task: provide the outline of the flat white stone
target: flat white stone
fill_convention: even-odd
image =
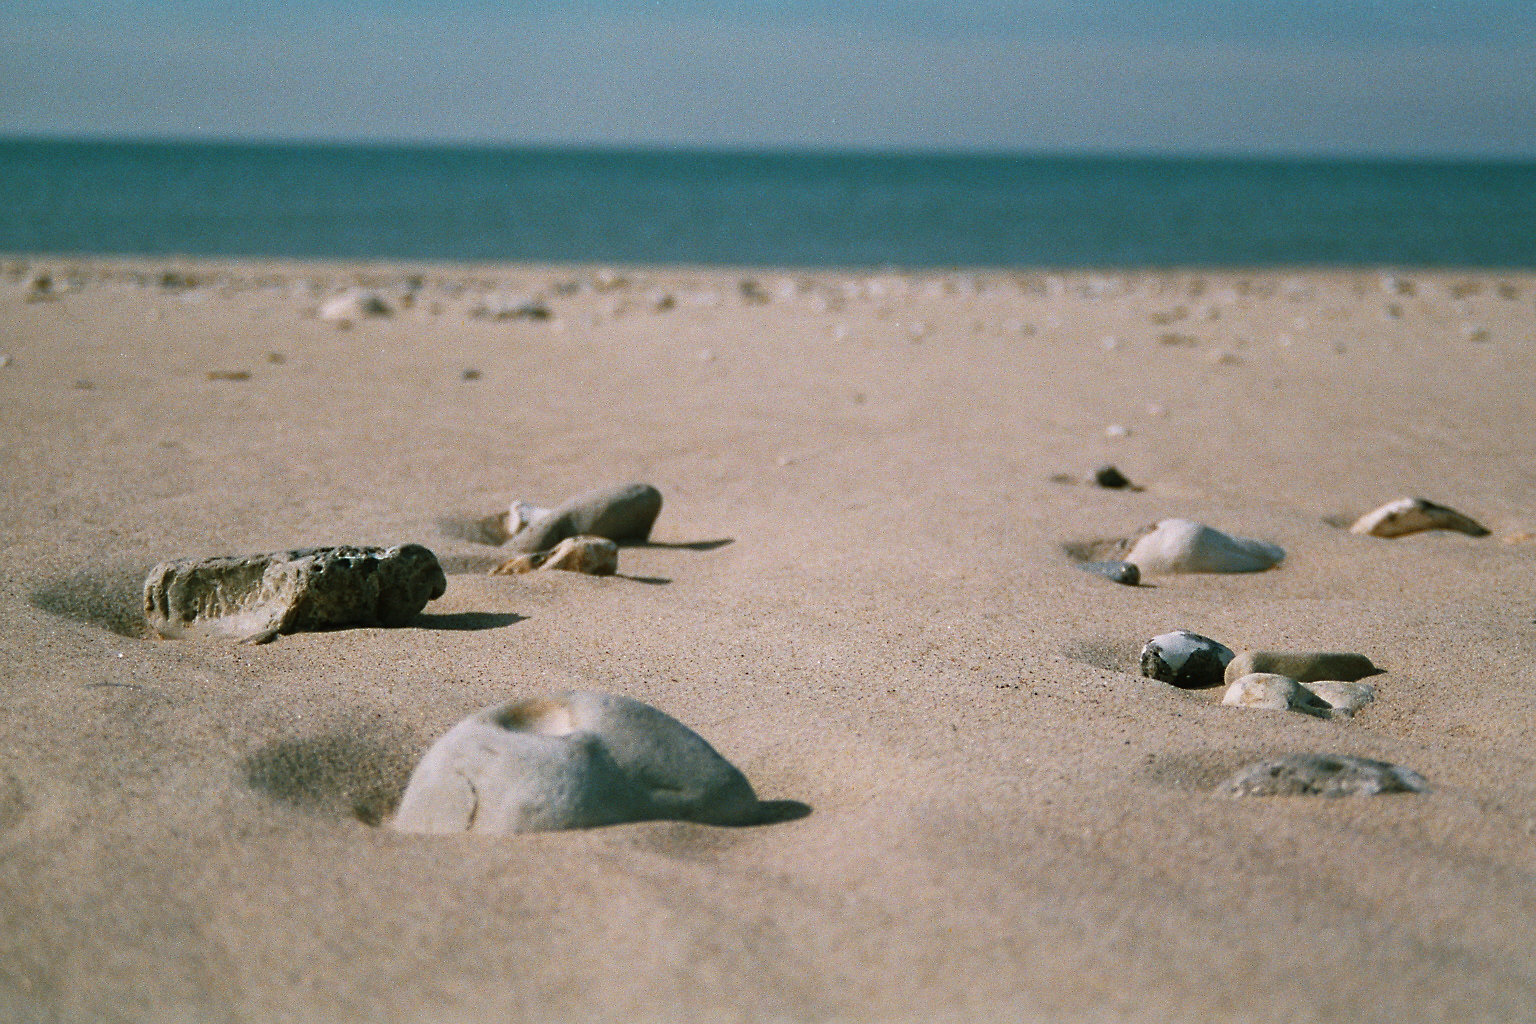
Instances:
[[[358,289],[353,289],[335,296],[322,303],[317,314],[320,319],[332,323],[343,324],[366,318],[389,316],[392,311],[388,302],[376,292]]]
[[[571,691],[554,696],[509,702],[482,709],[454,726],[431,747],[413,773],[391,827],[401,832],[429,834],[473,833],[500,834],[588,827],[651,819],[680,819],[715,824],[746,824],[759,820],[762,811],[747,779],[695,732],[655,708],[626,697],[589,691]]]
[[[1295,680],[1285,676],[1269,673],[1251,673],[1240,678],[1229,686],[1222,699],[1223,705],[1262,710],[1294,711],[1319,717],[1331,717],[1331,706]]]
[[[1223,573],[1263,571],[1276,565],[1286,556],[1282,547],[1265,541],[1232,536],[1210,527],[1185,519],[1171,518],[1159,521],[1153,528],[1138,539],[1124,559],[1137,565],[1143,573]]]
[[[1318,680],[1304,683],[1305,688],[1319,698],[1328,703],[1333,710],[1335,717],[1351,717],[1364,706],[1375,699],[1376,688],[1372,685],[1355,681],[1331,680]]]

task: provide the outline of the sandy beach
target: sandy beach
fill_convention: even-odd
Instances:
[[[52,1021],[1514,1021],[1536,1016],[1536,274],[1412,271],[851,272],[15,258],[0,264],[0,1020]],[[503,837],[403,835],[387,827],[411,769],[438,735],[486,704],[572,689],[606,690],[651,704],[696,730],[786,814],[750,828],[661,821]],[[290,634],[263,646],[147,637],[139,613],[144,574],[159,561],[323,544],[425,544],[448,570],[448,590],[407,627]],[[1181,690],[1138,674],[1141,645],[1182,626],[1232,647],[1358,651],[1380,666],[1375,700],[1350,720],[1223,706],[1221,689]],[[550,505],[591,486],[653,483],[666,498],[650,544],[621,549],[618,576],[486,574],[507,556],[479,528],[516,498]],[[1284,547],[1284,563],[1264,573],[1149,576],[1134,588],[1079,571],[1063,546],[1118,536],[1175,515]],[[1218,798],[1214,786],[1249,762],[1301,752],[1362,755],[1418,771],[1430,791],[1365,798]],[[1447,504],[1487,526],[1489,537],[1434,530],[1388,540],[1348,532],[1354,517],[1405,494]],[[327,319],[326,302],[355,287],[374,292],[390,315]],[[1140,490],[1094,486],[1101,464],[1115,464]]]

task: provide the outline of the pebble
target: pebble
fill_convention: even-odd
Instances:
[[[1286,676],[1272,673],[1250,673],[1239,678],[1228,687],[1221,702],[1224,705],[1266,710],[1289,710],[1321,717],[1330,717],[1331,705],[1314,694],[1296,680]]]
[[[152,632],[164,638],[221,636],[247,643],[266,643],[281,634],[348,626],[404,626],[429,602],[445,593],[447,579],[433,552],[417,544],[388,548],[345,546],[310,548],[255,555],[178,560],[160,563],[148,574],[143,591],[144,616]]]
[[[1106,437],[1114,439],[1120,439],[1130,436],[1131,430],[1122,424],[1115,423],[1107,425],[1104,432]]]
[[[1181,629],[1153,637],[1143,647],[1140,657],[1140,669],[1143,676],[1159,680],[1184,689],[1206,688],[1221,685],[1225,668],[1235,655],[1231,650],[1217,641],[1185,629]]]
[[[1333,711],[1333,717],[1352,717],[1356,712],[1375,699],[1376,688],[1372,685],[1353,681],[1331,680],[1315,680],[1303,685],[1316,696],[1329,704]]]
[[[1217,786],[1215,795],[1231,797],[1276,796],[1319,796],[1331,798],[1407,792],[1424,793],[1429,788],[1423,777],[1408,769],[1385,762],[1347,755],[1295,754],[1273,760],[1257,763],[1244,768]]]
[[[1388,503],[1360,517],[1350,528],[1350,533],[1387,538],[1396,537],[1431,529],[1444,529],[1458,531],[1474,537],[1487,536],[1490,531],[1475,520],[1446,506],[1439,505],[1418,497],[1404,497]]]
[[[653,707],[623,696],[589,691],[572,691],[548,697],[508,702],[488,707],[462,720],[433,744],[413,772],[391,827],[400,832],[422,834],[477,833],[495,835],[589,827],[652,819],[686,820],[721,825],[747,824],[761,819],[761,809],[748,779],[695,732]]]
[[[620,543],[646,541],[663,504],[661,492],[649,484],[633,483],[589,491],[571,498],[553,509],[544,509],[518,502],[512,503],[507,525],[512,545],[520,552],[548,551],[565,538],[584,535],[605,538]]]
[[[1094,481],[1098,486],[1109,489],[1123,489],[1131,486],[1131,481],[1112,464],[1106,464],[1098,467],[1094,472]]]
[[[589,536],[577,536],[564,539],[550,550],[520,554],[489,571],[491,575],[508,575],[539,571],[561,570],[599,576],[616,574],[618,563],[618,547],[611,539]]]
[[[541,300],[524,296],[507,296],[498,294],[488,296],[479,304],[470,310],[470,317],[499,321],[510,320],[546,321],[552,318],[552,310]]]
[[[1274,673],[1290,677],[1304,683],[1319,680],[1353,681],[1382,673],[1366,656],[1354,653],[1311,651],[1254,650],[1240,654],[1228,664],[1225,677],[1227,683],[1232,683],[1242,676],[1252,673]]]
[[[320,319],[341,326],[349,326],[356,320],[374,317],[386,317],[392,314],[392,309],[382,296],[375,292],[367,290],[353,289],[335,296],[320,305],[317,315]]]
[[[1076,562],[1077,567],[1085,571],[1105,578],[1117,583],[1129,586],[1137,586],[1140,581],[1140,570],[1132,563],[1115,560]]]
[[[1171,518],[1162,520],[1136,540],[1125,560],[1136,563],[1142,572],[1185,573],[1217,573],[1262,571],[1277,565],[1285,556],[1284,549],[1274,544],[1258,540],[1232,536],[1190,520]]]
[[[8,354],[0,354],[0,368],[9,367],[13,361],[13,357]]]

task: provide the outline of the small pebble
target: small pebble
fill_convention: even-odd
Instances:
[[[1121,424],[1116,423],[1106,426],[1104,433],[1106,437],[1113,438],[1124,438],[1129,436],[1131,432],[1129,428]]]
[[[265,357],[265,361],[269,364],[276,365],[283,365],[286,361],[286,356],[282,353],[273,351],[268,353]]]
[[[1429,789],[1423,777],[1408,769],[1385,762],[1347,755],[1296,754],[1248,766],[1218,785],[1214,794],[1227,797],[1278,796],[1319,796],[1331,798],[1407,792],[1421,793]]]
[[[1221,685],[1225,668],[1235,653],[1217,641],[1188,630],[1181,629],[1154,637],[1145,644],[1140,654],[1140,669],[1143,676],[1159,680],[1184,689],[1206,688]]]
[[[478,369],[468,368],[461,371],[461,380],[466,381],[475,381],[481,379],[482,373]]]
[[[1286,676],[1272,673],[1250,673],[1239,678],[1228,687],[1221,700],[1222,705],[1264,710],[1289,710],[1320,717],[1330,717],[1331,705],[1305,688],[1296,680]]]
[[[1316,680],[1303,685],[1316,696],[1329,704],[1333,711],[1333,717],[1351,717],[1368,703],[1374,701],[1376,688],[1370,684],[1337,680]]]
[[[211,381],[244,381],[251,379],[251,372],[244,370],[211,370],[206,373],[207,379]]]
[[[1112,464],[1105,464],[1097,468],[1094,473],[1094,481],[1098,486],[1109,489],[1123,489],[1131,486],[1131,481],[1126,477]]]
[[[1129,586],[1137,586],[1140,581],[1140,570],[1132,563],[1114,560],[1092,561],[1074,563],[1082,570],[1105,578],[1117,583]]]
[[[0,368],[8,367],[12,364],[13,360],[12,356],[8,354],[0,354]]]

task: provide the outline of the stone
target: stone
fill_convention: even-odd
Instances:
[[[746,824],[761,820],[762,810],[747,779],[695,732],[657,709],[627,697],[591,691],[572,691],[549,697],[512,701],[488,707],[459,722],[432,745],[412,774],[391,827],[400,832],[424,834],[480,833],[492,835],[589,827],[652,819],[674,819],[721,825]]]
[[[265,554],[170,561],[155,566],[146,580],[143,593],[144,616],[151,631],[162,638],[223,637],[249,643],[266,643],[280,634],[352,626],[398,627],[409,623],[427,603],[445,593],[446,577],[434,554],[424,546],[409,544],[390,548],[344,546],[301,549]]]
[[[1123,489],[1131,486],[1131,481],[1126,477],[1113,464],[1106,464],[1097,468],[1094,473],[1094,481],[1098,486],[1109,489]]]
[[[1186,519],[1172,518],[1162,520],[1136,540],[1124,560],[1136,563],[1143,573],[1226,573],[1263,571],[1277,565],[1286,556],[1283,547],[1259,540],[1231,536],[1215,529]]]
[[[1332,707],[1333,717],[1351,717],[1368,703],[1374,701],[1376,689],[1373,685],[1354,681],[1334,680],[1317,680],[1304,683],[1305,688]]]
[[[1223,696],[1222,705],[1264,710],[1294,711],[1319,717],[1331,717],[1331,705],[1290,677],[1272,673],[1250,673],[1239,678],[1230,685]]]
[[[348,325],[357,320],[373,317],[386,317],[391,315],[392,310],[388,302],[376,292],[360,289],[352,289],[333,297],[320,305],[317,315],[320,319],[340,326]]]
[[[1141,675],[1185,689],[1214,687],[1221,684],[1225,667],[1234,655],[1230,649],[1212,639],[1185,629],[1155,636],[1144,645],[1140,657]]]
[[[1249,765],[1215,787],[1216,795],[1228,797],[1280,796],[1319,796],[1332,798],[1408,792],[1419,793],[1428,791],[1426,780],[1415,772],[1393,764],[1349,755],[1297,754]]]
[[[1383,673],[1365,655],[1341,652],[1262,650],[1241,653],[1226,666],[1225,681],[1229,684],[1250,673],[1274,673],[1290,677],[1304,683],[1319,680],[1335,680],[1352,681]]]
[[[1140,573],[1137,566],[1129,562],[1113,560],[1089,561],[1073,563],[1079,568],[1085,571],[1127,586],[1137,586],[1140,581]]]
[[[642,543],[646,541],[662,506],[662,494],[649,484],[634,483],[625,485],[594,490],[575,496],[553,509],[546,509],[515,501],[510,508],[506,527],[513,547],[520,552],[548,551],[569,536],[592,536],[606,538],[618,543]]]
[[[490,575],[503,575],[520,574],[534,571],[561,570],[600,576],[616,574],[618,563],[618,547],[613,541],[600,537],[578,536],[567,538],[550,550],[519,554],[491,570]]]
[[[472,317],[499,321],[508,320],[549,321],[553,315],[549,306],[543,300],[521,296],[510,296],[499,294],[486,296],[470,313]]]
[[[1443,529],[1458,531],[1474,537],[1487,536],[1490,531],[1474,520],[1452,509],[1415,497],[1404,497],[1388,503],[1361,517],[1350,527],[1350,533],[1390,538],[1426,530]]]

